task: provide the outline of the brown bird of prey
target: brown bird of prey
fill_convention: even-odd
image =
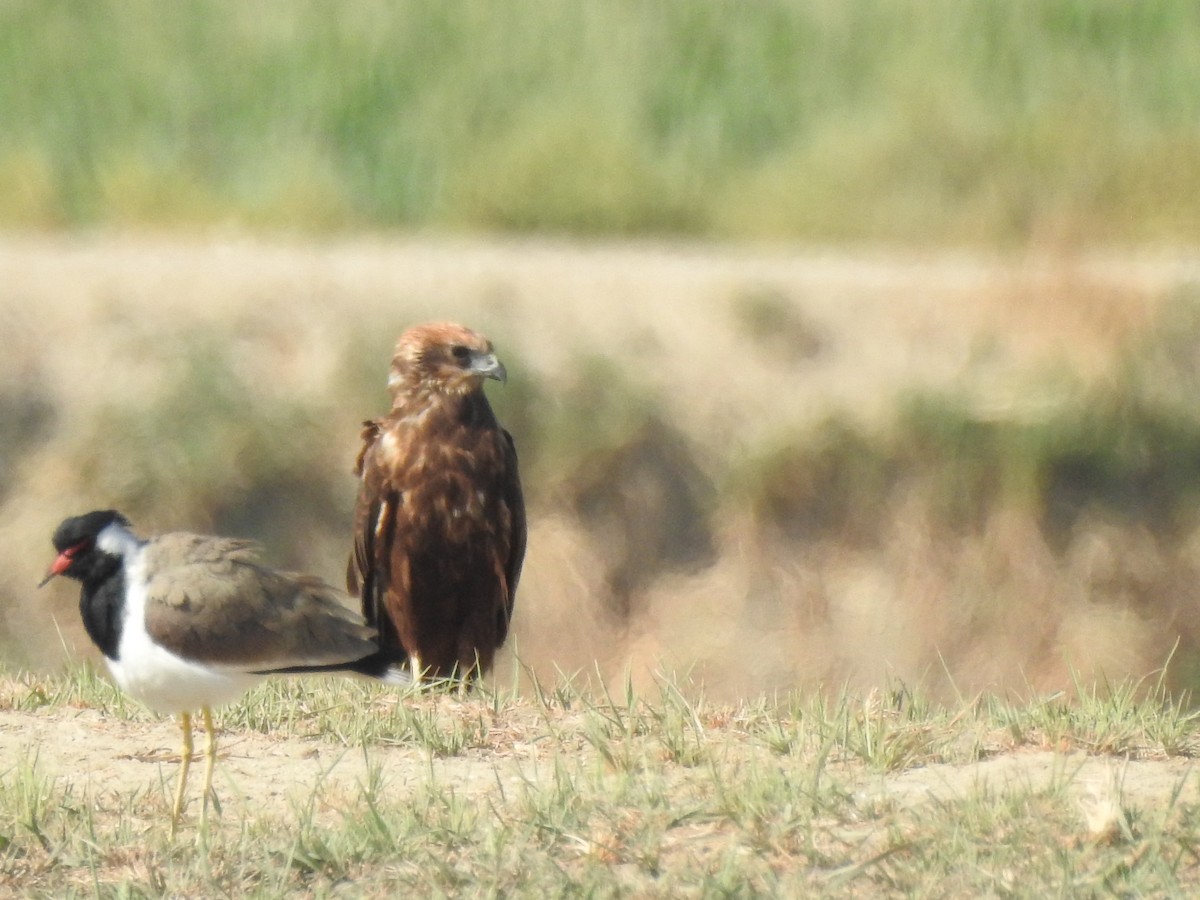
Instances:
[[[63,520],[52,538],[57,555],[42,584],[59,574],[82,582],[80,609],[86,631],[103,654],[114,679],[122,689],[157,712],[179,715],[183,734],[181,765],[172,814],[172,834],[182,813],[184,790],[193,753],[191,713],[200,710],[206,734],[206,763],[201,825],[205,820],[215,758],[215,737],[210,708],[235,699],[268,674],[339,671],[354,672],[394,683],[407,682],[407,673],[379,663],[374,630],[342,602],[344,594],[315,577],[275,571],[260,565],[249,542],[185,533],[172,533],[142,541],[130,531],[128,520],[115,510],[100,510]]]
[[[407,659],[415,677],[458,678],[465,685],[488,671],[507,634],[526,545],[526,521],[515,446],[510,434],[500,426],[482,388],[486,379],[505,381],[507,374],[488,339],[456,323],[431,323],[412,327],[398,339],[387,380],[393,403],[390,414],[365,423],[355,471],[360,478],[354,549],[348,565],[348,589],[361,597],[365,621],[378,630],[383,666]]]

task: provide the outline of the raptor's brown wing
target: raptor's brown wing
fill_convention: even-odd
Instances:
[[[505,585],[506,589],[504,625],[500,637],[501,642],[505,639],[514,609],[516,592],[523,564],[527,541],[527,525],[522,486],[520,480],[517,455],[514,441],[508,430],[503,430],[505,452],[504,457],[505,462],[503,479],[505,503],[511,515],[507,558],[505,562]]]
[[[351,595],[360,597],[363,619],[378,632],[380,645],[401,662],[404,655],[394,624],[386,606],[386,595],[391,581],[390,548],[394,539],[397,507],[401,501],[401,496],[390,482],[389,470],[374,459],[374,450],[384,423],[380,420],[371,420],[363,423],[362,445],[356,461],[355,472],[361,480],[355,512],[354,547],[347,566],[347,588]]]

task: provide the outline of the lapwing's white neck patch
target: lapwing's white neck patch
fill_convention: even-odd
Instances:
[[[100,531],[97,537],[96,546],[99,550],[114,556],[125,557],[132,557],[140,547],[140,542],[135,535],[119,523],[114,522]]]

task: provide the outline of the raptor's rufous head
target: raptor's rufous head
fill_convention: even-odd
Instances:
[[[491,340],[457,323],[441,322],[414,326],[403,333],[397,343],[388,379],[388,386],[394,397],[421,391],[451,394],[467,394],[480,389],[484,380],[490,378],[504,382],[508,379],[505,367],[496,357]]]

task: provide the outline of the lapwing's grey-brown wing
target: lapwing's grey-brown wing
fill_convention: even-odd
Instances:
[[[275,571],[258,563],[253,545],[249,542],[182,533],[163,535],[147,544],[143,555],[147,582],[145,627],[153,641],[188,660],[251,670],[308,665],[327,665],[357,660],[375,651],[374,630],[366,626],[361,616],[342,603],[343,594],[316,577]]]

